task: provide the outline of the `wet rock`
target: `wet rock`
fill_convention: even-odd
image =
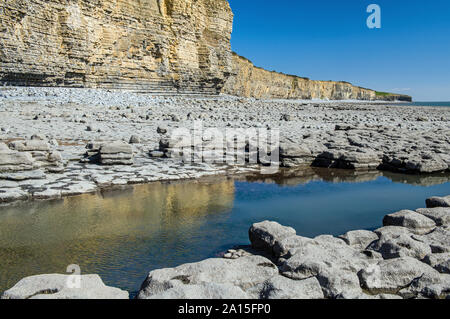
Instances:
[[[403,210],[396,213],[385,216],[383,220],[383,226],[398,226],[405,227],[417,234],[424,234],[428,233],[433,230],[436,226],[435,222],[431,219],[423,215],[413,211]]]
[[[50,274],[52,275],[42,275],[27,277],[21,280],[12,288],[4,292],[1,299],[129,299],[128,292],[115,288],[106,286],[98,275],[82,275],[80,281],[80,287],[72,288],[71,284],[76,283],[75,279],[68,275]]]

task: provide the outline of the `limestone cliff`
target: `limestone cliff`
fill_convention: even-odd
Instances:
[[[228,79],[223,89],[222,93],[233,95],[266,99],[274,98],[287,99],[321,99],[340,100],[347,99],[370,100],[398,100],[402,97],[406,100],[411,97],[397,95],[393,95],[389,93],[378,94],[376,91],[355,86],[347,82],[320,81],[316,81],[305,78],[265,70],[254,66],[252,62],[245,58],[233,53],[233,69],[232,74]]]
[[[230,43],[233,20],[233,14],[227,0],[0,0],[0,82],[12,85],[118,88],[139,89],[147,92],[219,94],[223,93],[254,98],[327,99],[397,100],[400,96],[387,94],[378,94],[374,91],[354,86],[345,82],[318,81],[267,71],[256,67],[248,60],[232,53]],[[407,101],[410,97],[400,97]]]
[[[0,0],[0,81],[15,85],[39,85],[143,89],[151,91],[200,91],[217,93],[231,70],[231,60],[230,37],[232,29],[233,15],[227,0],[4,0]]]

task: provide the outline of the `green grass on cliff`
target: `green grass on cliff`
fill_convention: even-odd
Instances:
[[[376,91],[376,96],[384,96],[399,95],[397,94],[385,92],[382,92]]]

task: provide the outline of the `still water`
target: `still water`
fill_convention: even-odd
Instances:
[[[401,209],[423,207],[425,198],[450,194],[450,175],[419,177],[376,172],[372,173],[360,173],[319,169],[309,169],[301,171],[285,171],[281,174],[270,178],[258,176],[233,179],[228,178],[180,183],[160,183],[138,186],[124,190],[72,197],[56,201],[23,203],[17,205],[0,207],[0,292],[12,286],[23,277],[37,274],[64,273],[69,264],[78,264],[84,274],[98,273],[106,284],[122,288],[134,294],[150,270],[174,266],[216,256],[233,246],[249,244],[247,232],[252,223],[267,220],[272,220],[294,227],[301,236],[314,236],[327,233],[337,235],[356,229],[374,229],[381,226],[382,216]]]

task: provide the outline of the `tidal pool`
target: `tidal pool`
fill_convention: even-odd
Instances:
[[[172,183],[157,183],[95,194],[71,197],[56,201],[30,202],[0,207],[0,292],[12,287],[21,278],[35,274],[65,273],[68,265],[78,264],[84,274],[98,273],[106,284],[127,290],[134,296],[148,272],[154,269],[171,267],[216,256],[233,246],[249,244],[248,229],[252,223],[267,220],[273,220],[295,228],[300,236],[313,236],[324,234],[339,235],[354,229],[374,229],[382,226],[383,216],[401,209],[423,207],[426,197],[450,195],[450,175],[440,175],[420,177],[379,172],[359,173],[340,170],[314,169],[285,171],[276,176],[253,176]]]

